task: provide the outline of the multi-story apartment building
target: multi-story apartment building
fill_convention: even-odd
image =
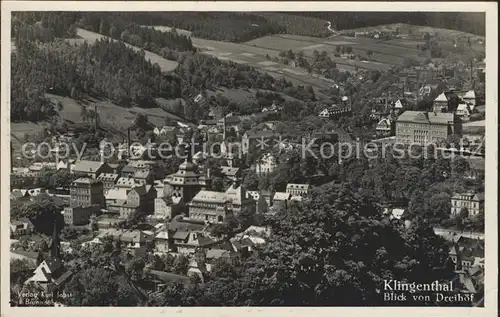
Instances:
[[[477,215],[480,211],[484,209],[484,193],[474,193],[468,192],[466,193],[456,193],[451,199],[451,215],[455,216],[459,215],[462,209],[466,208],[468,212],[468,218]]]
[[[407,143],[405,144],[415,143],[423,145],[435,143],[446,139],[448,135],[453,134],[455,123],[455,117],[453,113],[446,113],[411,111],[405,111],[396,121],[396,141],[399,143]]]
[[[125,201],[118,202],[117,204],[119,208],[120,218],[125,219],[138,212],[146,214],[152,214],[154,209],[154,200],[156,197],[156,189],[151,185],[142,185],[133,188],[127,192],[127,197]]]
[[[201,190],[192,200],[188,205],[189,209],[189,217],[193,219],[217,223],[218,222],[223,222],[226,216],[230,214],[236,215],[243,211],[251,213],[255,213],[255,201],[247,195],[245,189],[243,188],[235,182],[232,186],[227,189],[224,193],[220,192]]]
[[[102,208],[105,208],[105,199],[103,191],[103,183],[93,178],[88,177],[86,178],[79,178],[73,182],[70,188],[70,208],[83,206],[84,207],[94,205],[98,205]]]
[[[92,205],[90,206],[68,207],[64,209],[64,221],[66,225],[83,225],[88,224],[91,216],[95,214],[95,215],[99,215],[100,211],[99,205]]]

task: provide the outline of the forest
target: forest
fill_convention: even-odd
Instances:
[[[162,74],[158,66],[152,64],[144,59],[144,53],[134,51],[121,42],[106,40],[100,40],[92,44],[72,45],[55,37],[72,37],[75,25],[69,22],[78,20],[76,14],[57,20],[52,13],[41,15],[34,13],[16,16],[17,26],[13,32],[16,48],[12,55],[12,101],[11,112],[13,121],[40,121],[54,116],[56,112],[53,105],[43,95],[47,92],[79,99],[89,96],[109,99],[120,106],[127,107],[134,105],[142,107],[157,107],[154,98],[161,97],[166,99],[183,98],[188,99],[201,91],[223,86],[230,88],[255,88],[279,91],[302,100],[315,99],[314,94],[301,87],[296,87],[284,80],[278,80],[249,66],[241,65],[194,53],[190,39],[174,33],[164,33],[132,24],[124,27],[125,23],[121,17],[92,15],[79,18],[77,23],[93,31],[99,31],[127,42],[166,55],[180,63],[173,74]],[[201,119],[204,114],[200,113],[191,119]]]
[[[159,67],[148,62],[140,52],[135,52],[119,42],[106,40],[98,41],[91,45],[85,44],[78,46],[74,46],[62,41],[57,41],[38,45],[22,40],[16,43],[16,52],[12,54],[12,96],[11,113],[13,121],[21,120],[39,121],[54,114],[43,94],[49,92],[78,99],[84,98],[86,94],[97,97],[108,98],[122,106],[128,106],[134,103],[144,107],[154,105],[154,97],[174,98],[180,96],[180,85],[178,81],[161,73]]]
[[[326,187],[313,193],[307,204],[301,203],[293,204],[266,220],[273,233],[265,245],[255,247],[255,252],[240,259],[219,259],[212,264],[211,272],[207,272],[203,283],[194,277],[181,282],[171,280],[163,290],[155,290],[148,286],[147,274],[151,269],[186,274],[189,261],[183,255],[178,257],[149,255],[139,258],[119,258],[120,246],[108,240],[92,249],[80,249],[74,257],[82,263],[77,272],[65,286],[63,291],[76,295],[64,301],[67,306],[107,306],[111,305],[184,306],[312,306],[383,305],[383,295],[380,289],[384,279],[410,279],[418,283],[427,283],[452,277],[453,271],[448,255],[445,241],[432,233],[432,229],[422,218],[415,220],[410,228],[405,230],[399,222],[384,219],[376,202],[346,188]],[[114,263],[116,270],[105,270],[101,268]],[[205,261],[202,254],[195,254],[199,264]],[[131,282],[123,284],[123,276],[129,276]],[[145,290],[138,292],[134,285],[144,286]]]
[[[483,36],[485,35],[486,28],[485,13],[473,12],[372,12],[326,12],[297,12],[296,14],[308,17],[317,18],[332,22],[332,26],[339,30],[351,29],[367,27],[387,24],[402,23],[448,29],[457,30]]]

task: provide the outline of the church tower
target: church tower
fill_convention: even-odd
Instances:
[[[61,253],[60,241],[58,232],[57,231],[57,222],[58,221],[54,220],[53,230],[53,234],[50,249],[50,257],[60,259]]]
[[[176,204],[181,202],[188,203],[198,192],[202,186],[199,179],[204,175],[199,172],[197,166],[192,161],[192,155],[191,151],[187,149],[190,146],[186,146],[187,154],[185,161],[180,165],[178,171],[165,179],[165,188],[169,188],[169,194],[171,194],[172,200]]]

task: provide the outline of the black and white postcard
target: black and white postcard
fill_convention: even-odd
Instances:
[[[494,316],[497,302],[497,153],[498,73],[497,3],[490,2],[364,2],[87,2],[3,1],[2,6],[1,202],[2,244],[2,316],[46,316],[130,314],[198,314],[216,316],[267,314],[278,316],[318,314],[326,316],[343,315]],[[92,311],[72,308],[102,307]],[[141,307],[132,312],[124,307]]]

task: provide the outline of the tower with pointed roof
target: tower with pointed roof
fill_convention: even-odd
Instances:
[[[57,229],[57,222],[58,221],[54,220],[53,228],[53,232],[51,244],[50,249],[50,257],[60,259],[61,253],[60,248],[60,242],[59,235]]]
[[[164,184],[165,196],[171,195],[173,203],[189,202],[203,186],[202,180],[204,175],[198,171],[197,166],[192,161],[191,151],[187,150],[186,160],[180,165],[176,173],[170,175],[165,179]]]

